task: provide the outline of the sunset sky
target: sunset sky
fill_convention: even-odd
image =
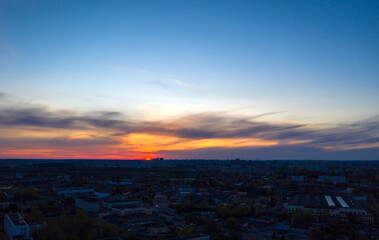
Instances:
[[[191,159],[195,158],[216,159],[333,159],[340,160],[379,159],[379,1],[139,1],[70,1],[0,0],[0,158],[84,158],[135,159],[161,157],[172,159]]]

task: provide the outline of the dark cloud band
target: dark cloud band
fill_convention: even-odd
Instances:
[[[360,145],[379,143],[379,122],[378,118],[347,124],[341,124],[326,128],[317,127],[313,125],[285,123],[278,123],[258,121],[258,117],[253,117],[235,116],[223,113],[206,113],[183,116],[173,121],[134,121],[123,118],[123,115],[119,112],[106,112],[106,111],[86,113],[79,113],[71,111],[52,111],[43,107],[21,108],[4,107],[0,109],[0,127],[10,127],[29,126],[42,128],[59,129],[98,129],[104,132],[109,132],[109,138],[116,138],[131,133],[140,133],[170,136],[186,139],[222,139],[245,138],[252,138],[277,141],[279,145],[291,141],[303,141],[306,146],[318,148],[333,147],[334,145],[343,146],[353,146],[360,147]],[[52,145],[65,143],[65,141],[60,142],[50,140]],[[111,140],[105,139],[106,142]]]

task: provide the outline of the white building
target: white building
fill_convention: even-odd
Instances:
[[[21,216],[19,213],[9,213],[4,215],[4,230],[7,236],[8,236],[10,240],[24,239],[28,239],[32,240],[32,239],[29,235],[30,231],[30,227]]]

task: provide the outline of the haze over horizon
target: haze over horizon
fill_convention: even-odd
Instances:
[[[111,1],[1,1],[0,6],[0,158],[31,158],[140,159],[160,157],[171,159],[256,159],[379,160],[379,1],[319,1],[315,2],[295,1],[288,2],[278,1]]]

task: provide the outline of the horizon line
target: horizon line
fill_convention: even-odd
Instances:
[[[223,159],[201,158],[183,158],[163,159],[161,160],[156,158],[154,159],[113,159],[91,158],[0,158],[0,161],[9,160],[41,160],[64,161],[92,161],[100,160],[105,161],[103,160],[110,161],[148,161],[146,162],[153,161],[189,161],[193,160],[214,161],[379,161],[379,159],[368,160],[346,159],[341,160],[335,159],[241,159],[237,158],[231,159]]]

